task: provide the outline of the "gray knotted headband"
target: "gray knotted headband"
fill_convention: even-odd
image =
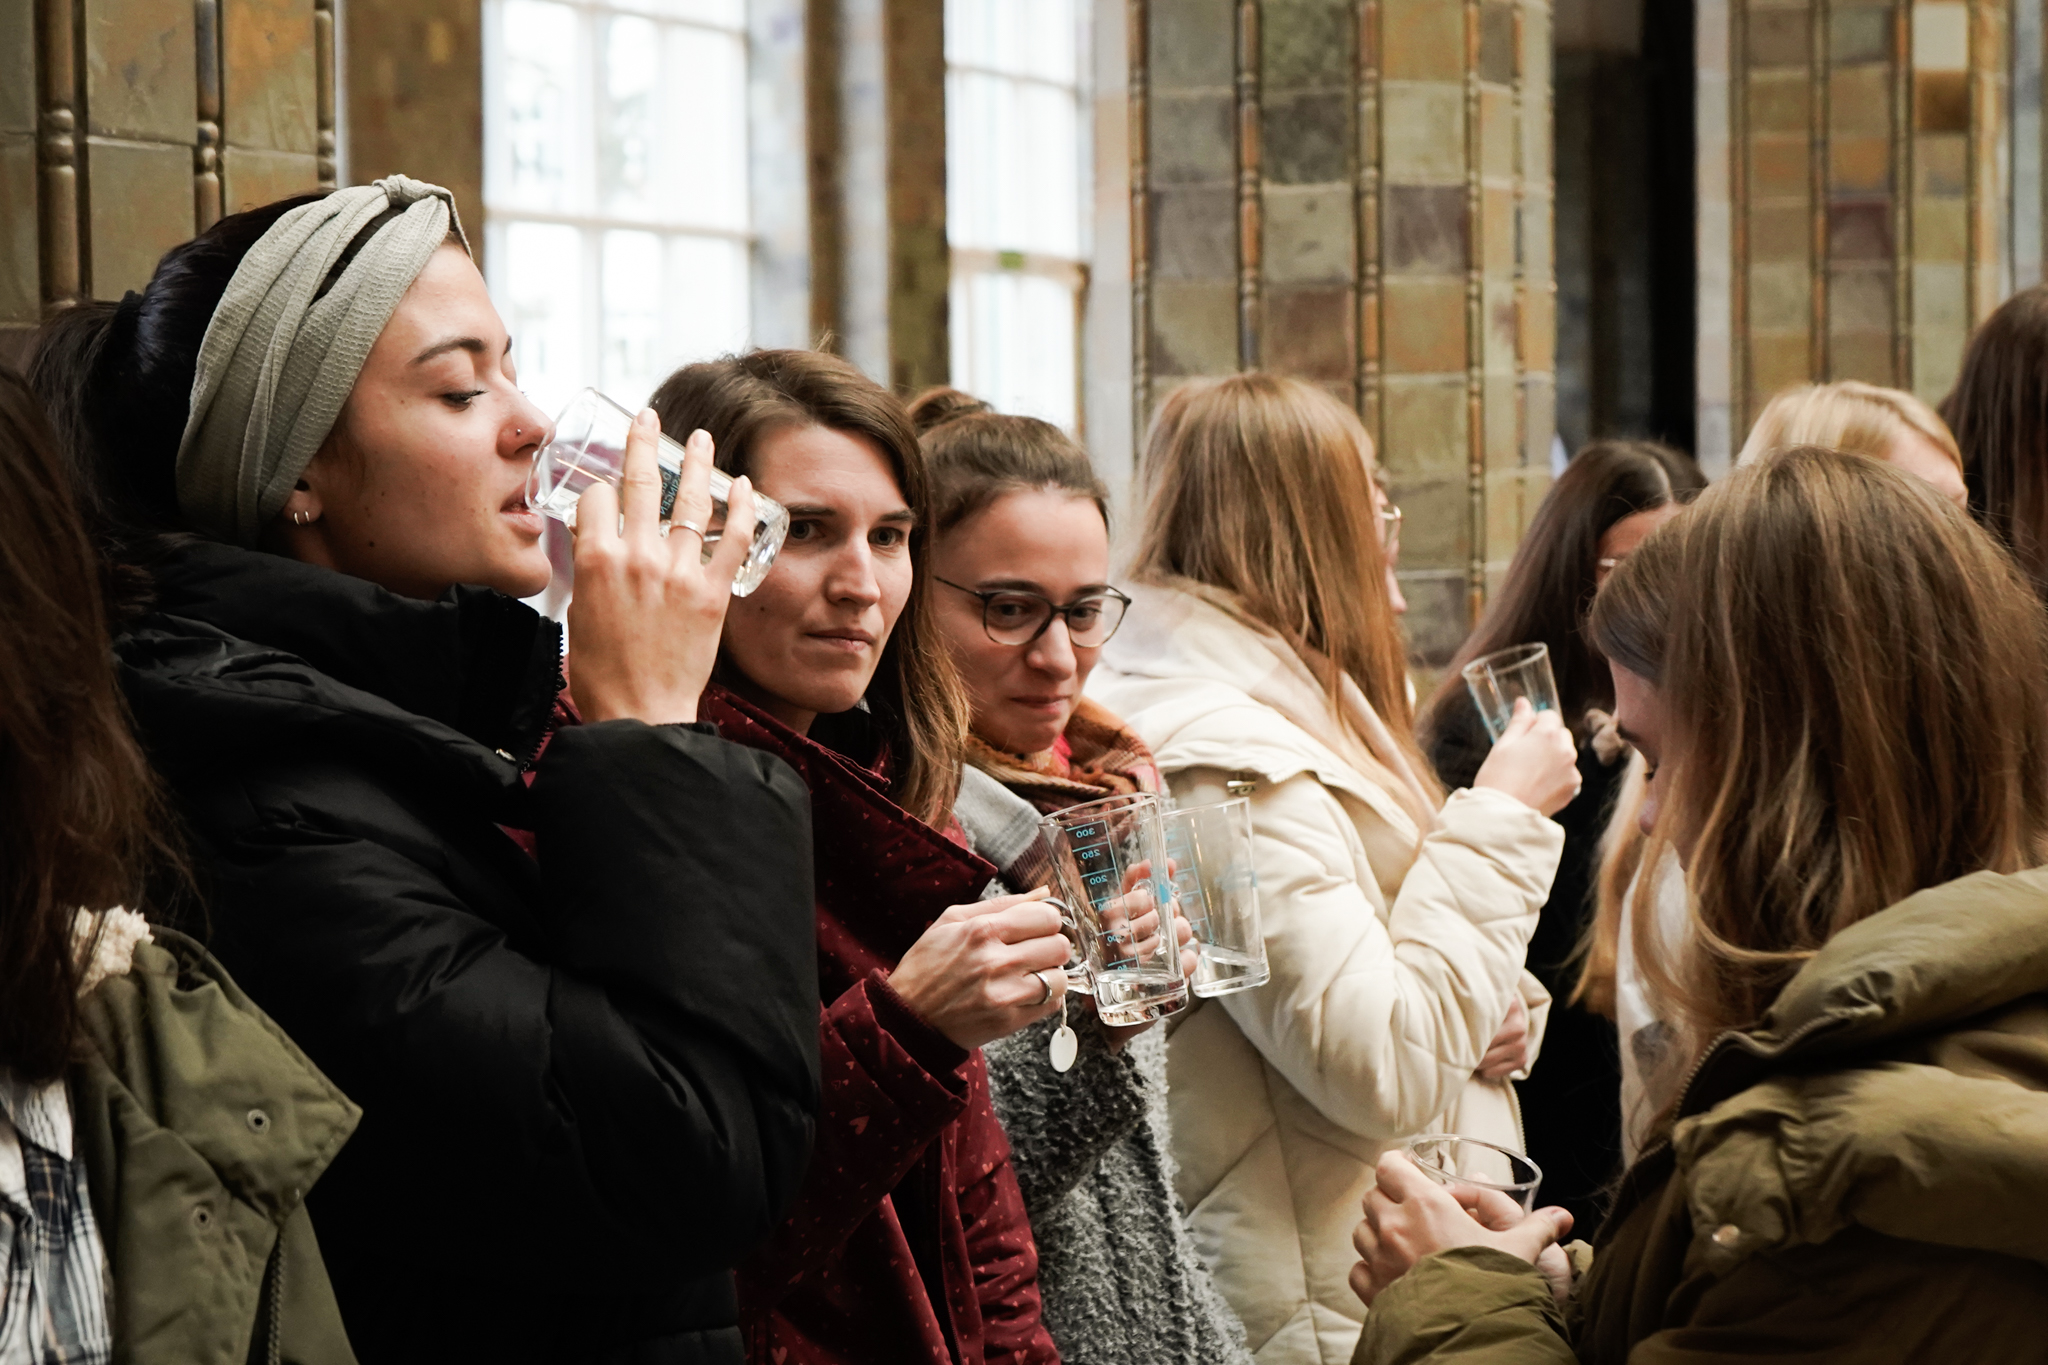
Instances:
[[[189,416],[177,456],[176,481],[179,507],[196,529],[221,540],[253,548],[332,429],[374,343],[412,284],[452,229],[467,249],[450,191],[399,175],[342,190],[283,214],[242,259],[209,323],[199,354]],[[359,232],[393,207],[403,210],[369,237],[324,296],[315,296]]]

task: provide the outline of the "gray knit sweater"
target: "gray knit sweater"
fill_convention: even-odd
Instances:
[[[1070,1004],[1068,1016],[1081,1042],[1078,1061],[1064,1076],[1052,1070],[1047,1049],[1058,1015],[984,1048],[994,1104],[1011,1144],[1014,1165],[1037,1244],[1044,1320],[1067,1365],[1250,1365],[1243,1327],[1216,1287],[1195,1249],[1175,1196],[1166,1097],[1166,1043],[1158,1027],[1139,1035],[1119,1053],[1110,1052],[1091,1014]],[[967,768],[955,812],[976,851],[1005,870],[1024,852],[1035,830],[1039,812],[984,773]]]

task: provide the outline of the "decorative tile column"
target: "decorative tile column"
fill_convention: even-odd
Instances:
[[[344,0],[340,9],[346,29],[348,172],[351,183],[365,184],[396,172],[451,189],[474,250],[484,251],[484,126],[483,21],[481,0]]]
[[[1701,7],[1701,138],[1703,151],[1725,131],[1727,159],[1702,155],[1703,204],[1709,203],[1705,178],[1726,168],[1727,238],[1714,240],[1715,214],[1702,213],[1701,319],[1728,318],[1727,331],[1702,327],[1701,455],[1712,470],[1738,450],[1756,413],[1780,389],[1802,382],[1853,379],[1906,388],[1935,403],[1951,385],[1969,330],[2007,294],[2012,276],[2010,242],[2007,8],[2002,0],[1727,0]],[[1725,448],[1707,448],[1711,409],[1727,411]],[[1719,258],[1729,262],[1726,275],[1706,267]]]
[[[19,362],[26,339],[46,308],[85,297],[116,298],[147,283],[162,252],[232,210],[333,182],[333,57],[331,0],[0,0],[0,358]]]
[[[1131,0],[1134,414],[1141,425],[1161,396],[1185,378],[1259,367],[1310,379],[1356,407],[1372,432],[1405,518],[1402,571],[1411,639],[1421,659],[1441,663],[1458,645],[1547,484],[1554,418],[1555,291],[1551,249],[1550,4],[1537,0]]]

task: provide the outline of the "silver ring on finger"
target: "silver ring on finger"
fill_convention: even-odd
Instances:
[[[690,532],[698,536],[702,540],[706,534],[706,527],[690,520],[681,520],[672,523],[674,529]]]
[[[1051,991],[1050,982],[1046,975],[1044,970],[1038,970],[1029,974],[1037,979],[1042,989],[1040,999],[1033,1005],[1042,1005],[1050,999]]]

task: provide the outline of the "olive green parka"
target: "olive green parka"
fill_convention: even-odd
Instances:
[[[1376,1299],[1353,1365],[1400,1365],[1427,1360],[1474,1365],[1696,1365],[1724,1361],[1824,1361],[1832,1365],[2048,1361],[2048,869],[2011,875],[1977,874],[1920,893],[1836,935],[1788,984],[1759,1026],[1719,1037],[1691,1075],[1669,1139],[1648,1149],[1625,1177],[1588,1269],[1562,1312],[1533,1268],[1506,1253],[1471,1247],[1427,1257]]]
[[[192,939],[153,926],[154,943],[137,944],[129,971],[102,982],[82,1000],[83,1047],[69,1075],[76,1157],[86,1163],[89,1195],[107,1254],[115,1365],[355,1365],[303,1199],[357,1125],[360,1112]]]

